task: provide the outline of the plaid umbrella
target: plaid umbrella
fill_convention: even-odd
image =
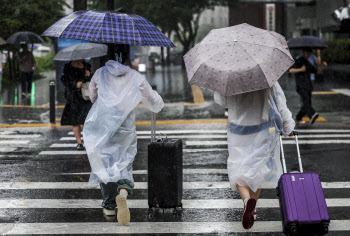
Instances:
[[[84,40],[101,43],[127,44],[132,45],[151,46],[168,47],[172,48],[176,46],[155,26],[147,20],[137,15],[121,13],[110,11],[100,11],[93,10],[89,11],[80,11],[74,12],[64,17],[47,29],[41,36],[47,36],[65,38]]]
[[[188,52],[184,57],[189,83],[213,91],[220,93],[221,95],[228,96],[265,89],[273,86],[276,81],[295,63],[289,51],[284,37],[274,32],[269,31],[254,27],[248,24],[241,24],[235,26],[213,30],[198,44]]]

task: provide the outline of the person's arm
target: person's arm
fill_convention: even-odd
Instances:
[[[326,63],[328,62],[322,62],[322,64],[317,70],[317,74],[320,74],[328,64]]]
[[[322,63],[321,58],[321,53],[320,49],[318,49],[316,50],[317,56],[316,64],[319,65],[321,65],[321,61]]]
[[[98,83],[100,76],[99,78],[100,74],[100,68],[99,71],[98,69],[92,78],[90,82],[89,88],[90,92],[90,99],[93,104],[97,99],[98,97]]]
[[[304,65],[300,68],[291,68],[289,71],[289,73],[295,73],[306,72],[306,66]]]
[[[18,62],[21,63],[26,59],[26,55],[22,53],[20,53],[19,56]]]
[[[277,102],[276,103],[278,104],[276,104],[278,111],[281,116],[283,123],[283,129],[282,131],[285,136],[292,134],[293,131],[295,126],[295,122],[292,117],[292,114],[288,108],[286,102],[286,98],[283,91],[278,82],[274,84],[275,90],[275,94]]]
[[[141,102],[150,110],[153,112],[157,113],[161,111],[164,106],[164,103],[162,98],[156,91],[152,90],[152,88],[146,80],[145,78],[141,83],[139,87],[141,94],[142,98]]]

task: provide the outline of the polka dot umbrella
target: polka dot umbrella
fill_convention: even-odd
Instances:
[[[254,27],[248,24],[241,24],[235,26],[213,30],[198,44],[185,54],[184,59],[188,77],[189,83],[219,93],[224,96],[229,96],[264,89],[270,87],[295,63],[289,51],[285,38],[277,33]]]

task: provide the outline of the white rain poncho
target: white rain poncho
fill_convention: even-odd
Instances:
[[[157,113],[163,108],[164,104],[162,99],[157,92],[153,91],[143,75],[134,70],[115,61],[109,60],[105,66],[96,71],[90,83],[90,99],[94,103],[85,121],[83,133],[84,141],[91,168],[90,183],[101,183],[116,182],[121,179],[127,179],[133,182],[132,171],[132,164],[137,152],[137,137],[136,133],[134,108],[141,102],[150,110]]]
[[[283,171],[280,161],[280,147],[279,138],[280,134],[288,135],[293,131],[295,124],[291,113],[286,105],[286,98],[279,84],[277,82],[272,88],[226,97],[222,96],[217,93],[214,94],[215,102],[229,109],[227,138],[229,155],[227,165],[230,184],[232,190],[236,190],[236,183],[240,186],[248,186],[255,192],[260,188],[273,188],[277,186],[277,182]]]

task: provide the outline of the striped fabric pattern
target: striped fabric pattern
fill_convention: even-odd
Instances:
[[[105,43],[123,44],[147,46],[154,46],[174,48],[175,46],[157,27],[147,20],[138,15],[121,13],[110,11],[98,11],[92,10],[90,11],[80,11],[74,12],[64,17],[46,30],[41,36],[45,36],[65,38],[81,40],[87,40],[92,42]]]

